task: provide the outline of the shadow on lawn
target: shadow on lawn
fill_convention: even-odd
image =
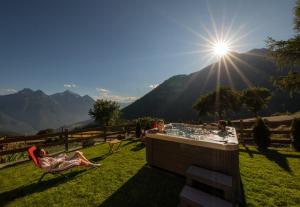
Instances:
[[[64,183],[68,181],[77,175],[87,170],[85,169],[83,170],[75,171],[63,174],[69,178],[57,175],[57,177],[51,178],[48,180],[42,181],[38,183],[33,183],[29,185],[20,187],[12,190],[1,193],[0,194],[0,206],[3,206],[9,203],[14,200],[34,193],[43,191],[50,188],[57,186]],[[52,175],[46,175],[49,176],[54,176]]]
[[[254,156],[253,157],[253,152],[244,144],[242,144],[245,149],[245,150],[249,155],[252,159]],[[242,151],[241,149],[240,151]]]
[[[145,144],[143,143],[139,143],[135,145],[131,150],[131,151],[135,151],[135,152],[140,150],[144,148],[145,148]]]
[[[240,152],[246,152],[250,155],[249,156],[253,158],[253,154],[259,154],[263,155],[268,159],[271,161],[275,162],[276,164],[286,171],[290,173],[292,173],[292,171],[289,165],[287,158],[290,157],[296,158],[300,158],[300,156],[296,155],[287,154],[283,154],[277,151],[278,150],[269,149],[265,150],[253,151],[246,147],[244,148],[246,149],[240,149]]]
[[[172,207],[176,206],[179,202],[179,194],[184,184],[184,178],[172,175],[164,172],[155,168],[149,168],[144,166],[129,180],[122,186],[112,195],[98,207],[112,207],[116,206],[129,207],[141,207],[139,206],[148,207]]]
[[[90,159],[92,162],[96,162],[101,161],[108,157],[110,154],[111,156],[111,153],[107,153],[99,157],[97,157]]]
[[[291,173],[293,173],[292,172],[289,165],[287,158],[287,156],[278,152],[277,150],[273,150],[269,149],[267,150],[262,150],[260,151],[265,157],[271,161],[273,161],[283,169],[288,172]]]
[[[141,141],[139,140],[141,139],[133,138],[129,138],[131,139],[127,139],[124,141],[128,141],[128,142],[122,145],[122,147],[133,144],[134,143]]]

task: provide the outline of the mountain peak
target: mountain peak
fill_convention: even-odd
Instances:
[[[67,95],[74,95],[72,96],[76,95],[74,96],[80,96],[80,95],[76,93],[69,90],[65,90],[62,94]]]
[[[28,94],[34,93],[35,92],[31,89],[29,88],[25,88],[21,90],[17,93]]]
[[[53,97],[62,96],[68,96],[71,97],[69,96],[78,97],[82,97],[80,95],[73,92],[69,90],[65,90],[65,91],[53,94],[54,95],[50,95]]]

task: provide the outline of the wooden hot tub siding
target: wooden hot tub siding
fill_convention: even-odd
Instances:
[[[149,165],[157,167],[181,175],[185,176],[185,172],[190,165],[195,165],[206,169],[215,171],[223,173],[232,176],[233,180],[232,186],[233,186],[234,197],[237,198],[239,189],[240,182],[239,169],[239,161],[238,150],[223,150],[198,146],[182,143],[165,140],[156,139],[147,137],[146,140],[146,158]]]

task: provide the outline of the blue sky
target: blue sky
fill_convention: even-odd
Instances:
[[[222,29],[227,32],[232,24],[229,36],[237,35],[235,39],[242,37],[235,46],[236,52],[243,52],[256,48],[264,48],[266,37],[271,36],[277,39],[286,39],[292,36],[294,0],[162,0],[68,0],[35,1],[27,0],[1,0],[0,6],[0,94],[12,93],[23,88],[41,89],[48,94],[59,92],[69,89],[82,95],[87,94],[93,97],[104,97],[125,102],[142,96],[158,84],[171,76],[178,74],[188,74],[199,70],[212,61],[202,47],[207,43],[204,39],[208,37],[208,32],[214,34],[220,34]]]

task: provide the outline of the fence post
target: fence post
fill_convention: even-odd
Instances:
[[[104,127],[104,140],[106,143],[107,139],[107,129],[105,125]]]
[[[68,151],[68,129],[65,129],[64,134],[65,147],[65,151]]]
[[[243,137],[243,133],[244,127],[243,120],[241,118],[240,123],[240,141],[243,145],[244,143]]]
[[[124,139],[125,139],[127,135],[127,131],[126,127],[122,127],[123,135],[124,135]]]

